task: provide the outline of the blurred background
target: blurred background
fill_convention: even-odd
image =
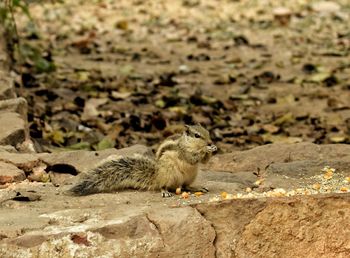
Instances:
[[[296,0],[292,1],[260,0],[172,0],[164,1],[142,0],[128,0],[110,1],[106,0],[24,1],[18,0],[12,9],[17,29],[8,38],[19,42],[19,48],[12,50],[13,71],[19,95],[25,97],[29,104],[29,116],[30,134],[41,147],[41,151],[55,151],[63,149],[80,149],[99,150],[112,147],[120,148],[139,143],[156,148],[165,137],[182,130],[184,124],[200,123],[209,130],[220,151],[224,152],[277,142],[350,143],[350,4],[349,0],[327,1]],[[4,17],[4,4],[1,11]]]

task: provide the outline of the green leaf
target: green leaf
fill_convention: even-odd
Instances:
[[[113,148],[114,146],[114,140],[113,142],[110,138],[106,137],[104,138],[97,144],[96,149],[97,150],[102,150],[110,148]]]
[[[80,142],[75,144],[74,144],[67,147],[67,149],[74,150],[89,150],[90,148],[90,143],[86,142]]]
[[[35,65],[36,70],[40,73],[46,73],[51,72],[55,70],[55,67],[53,63],[48,61],[45,59],[41,57],[37,57],[37,58],[35,61],[34,59]]]

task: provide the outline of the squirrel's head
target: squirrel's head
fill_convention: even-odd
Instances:
[[[179,149],[179,155],[190,164],[206,163],[210,158],[215,151],[216,153],[217,147],[213,143],[211,139],[208,131],[200,125],[196,125],[190,126],[186,125],[185,130],[181,136],[178,140],[177,145]]]
[[[216,147],[213,143],[210,137],[210,135],[208,131],[200,125],[196,125],[188,126],[190,125],[185,125],[185,131],[183,132],[183,136],[181,140],[181,144],[185,146],[187,151],[188,150],[191,152],[195,153],[199,151],[208,152],[208,150],[216,151]]]

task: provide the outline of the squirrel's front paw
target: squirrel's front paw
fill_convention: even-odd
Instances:
[[[212,152],[213,152],[217,151],[217,147],[214,145],[209,145],[211,146],[207,146],[207,151],[211,153]]]
[[[166,190],[162,190],[161,192],[161,196],[164,198],[173,196],[173,194]]]

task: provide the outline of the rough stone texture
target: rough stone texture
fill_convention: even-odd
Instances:
[[[163,199],[158,192],[128,190],[109,194],[105,193],[79,197],[73,197],[65,194],[66,187],[78,172],[85,172],[105,159],[110,159],[114,156],[135,154],[153,155],[147,147],[139,145],[120,150],[112,149],[97,152],[75,151],[52,153],[25,154],[9,152],[4,147],[0,151],[0,176],[2,163],[23,174],[42,166],[46,167],[52,182],[44,183],[25,181],[0,190],[0,257],[180,257],[338,257],[350,257],[350,193],[285,197],[223,200],[217,197],[223,190],[232,193],[240,191],[253,184],[258,178],[253,174],[259,166],[264,173],[268,185],[289,187],[293,185],[306,184],[306,178],[318,174],[323,166],[330,165],[345,174],[349,172],[349,145],[332,145],[320,146],[309,144],[279,145],[262,146],[252,150],[217,156],[208,166],[219,171],[202,171],[194,184],[210,188],[209,194],[185,200],[178,196]],[[229,172],[218,172],[225,169]]]
[[[9,163],[15,164],[17,166],[29,171],[34,167],[41,163],[45,163],[50,166],[61,165],[63,168],[65,164],[67,168],[72,167],[78,172],[76,173],[85,172],[93,167],[94,167],[105,159],[110,158],[114,156],[132,155],[137,153],[144,155],[152,155],[151,150],[145,146],[141,145],[135,145],[130,147],[122,149],[115,149],[113,148],[100,151],[86,151],[82,150],[74,151],[68,151],[52,153],[16,153],[0,152],[0,161],[5,161]],[[64,173],[69,173],[69,171],[58,171]]]
[[[26,120],[27,118],[27,112],[28,106],[27,102],[24,98],[20,97],[18,98],[3,100],[0,101],[0,110],[3,111],[8,111],[18,113],[22,116],[22,118]]]
[[[137,153],[145,155],[151,155],[151,150],[145,146],[141,145],[135,145],[130,147],[122,149],[116,150],[118,149],[108,149],[101,151],[96,152],[88,151],[69,151],[56,153],[47,155],[42,154],[38,156],[46,163],[50,165],[57,164],[67,164],[75,167],[78,172],[85,172],[93,167],[94,167],[107,158],[111,158],[111,156],[115,155],[117,156],[132,155]]]
[[[41,201],[33,202],[29,205],[11,201],[3,202],[0,212],[0,257],[96,257],[100,256],[111,257],[348,257],[350,250],[349,241],[350,235],[350,194],[302,196],[286,198],[244,199],[210,203],[206,202],[189,206],[180,204],[178,208],[174,208],[174,199],[162,199],[150,193],[138,193],[104,194],[87,197],[75,198],[58,195],[46,188]]]
[[[215,204],[201,204],[196,207],[207,220],[211,221],[217,233],[216,243],[217,257],[348,257],[350,253],[350,230],[350,194],[321,196],[321,195],[286,198],[254,199],[250,200],[239,200]]]
[[[341,144],[335,145],[318,145],[310,143],[298,143],[296,144],[271,144],[258,147],[245,151],[239,152],[239,151],[221,155],[214,156],[210,161],[206,168],[215,171],[225,171],[234,173],[247,171],[250,172],[265,171],[270,166],[275,163],[290,163],[291,169],[293,166],[292,162],[301,161],[307,161],[310,169],[317,169],[324,164],[331,162],[338,169],[349,171],[350,167],[350,145]],[[295,163],[300,167],[300,163]]]
[[[15,182],[24,180],[26,177],[23,171],[19,169],[15,166],[14,165],[1,162],[0,163],[0,185],[2,184]]]
[[[211,225],[211,223],[201,216],[197,210],[189,207],[183,207],[185,208],[169,209],[164,209],[153,211],[146,217],[156,226],[162,238],[163,242],[163,246],[159,253],[160,257],[207,257],[213,257],[215,253],[215,249],[213,244],[215,237],[215,232]]]
[[[7,72],[0,70],[0,100],[4,100],[17,97],[14,89],[14,84],[12,78],[9,77]]]
[[[271,201],[267,202],[265,208],[254,217],[254,219],[247,224],[235,251],[238,257],[252,257],[254,256],[277,257],[349,257],[350,253],[350,211],[349,198],[334,197],[328,198],[315,198],[303,197],[298,199]]]
[[[51,182],[54,186],[60,186],[71,183],[74,179],[73,180],[74,176],[73,175],[65,173],[49,172],[50,183]]]
[[[26,123],[20,116],[19,114],[12,112],[1,112],[0,115],[1,126],[0,127],[0,145],[10,145],[15,146],[25,140],[26,132],[27,129],[25,125]]]
[[[10,237],[3,231],[4,239],[0,243],[0,255],[5,258],[13,252],[32,254],[36,257],[55,257],[59,256],[70,257],[89,257],[109,254],[113,257],[181,257],[188,255],[192,257],[213,257],[215,250],[213,244],[215,232],[210,223],[194,209],[189,207],[175,209],[163,208],[156,211],[145,211],[132,209],[115,212],[107,209],[97,211],[89,210],[65,210],[48,213],[41,215],[44,228],[32,230],[18,237]],[[175,230],[181,234],[174,233]],[[11,248],[6,250],[5,246]]]
[[[0,153],[3,152],[5,153],[6,152],[16,153],[17,152],[16,148],[10,145],[5,145],[1,146],[0,144]]]
[[[325,161],[317,160],[316,161],[312,160],[307,160],[297,161],[286,163],[273,163],[265,170],[269,173],[279,175],[287,176],[293,178],[310,177],[320,173],[320,168],[327,166],[334,168],[341,172],[350,173],[350,157],[348,160],[344,159],[344,160]]]

